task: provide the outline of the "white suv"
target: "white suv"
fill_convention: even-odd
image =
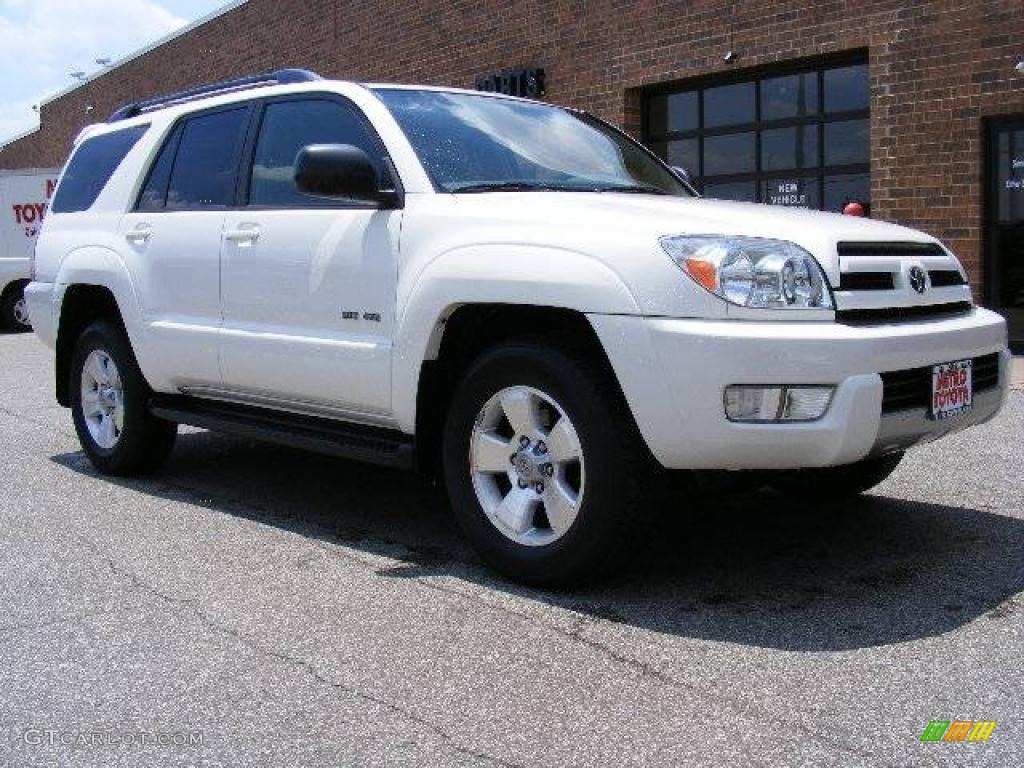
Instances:
[[[38,246],[27,296],[34,329],[56,352],[56,399],[70,407],[84,451],[102,473],[123,474],[153,469],[169,454],[179,422],[351,457],[439,471],[464,532],[488,562],[521,581],[551,585],[578,581],[619,562],[653,511],[649,493],[654,469],[767,470],[762,478],[783,491],[819,499],[864,491],[890,474],[906,448],[992,418],[1005,398],[1008,358],[1004,319],[974,305],[958,260],[934,238],[900,226],[838,215],[700,199],[678,173],[616,129],[585,113],[521,99],[449,89],[335,82],[299,70],[285,70],[127,106],[81,135],[60,179]]]

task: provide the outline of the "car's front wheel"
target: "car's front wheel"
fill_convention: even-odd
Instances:
[[[535,342],[506,343],[484,354],[469,370],[455,392],[444,432],[445,479],[452,505],[466,536],[489,564],[517,581],[544,586],[567,586],[598,576],[622,562],[645,529],[650,510],[642,501],[651,462],[622,397],[600,365]]]
[[[99,321],[86,328],[79,338],[72,358],[70,387],[72,415],[81,446],[92,464],[102,473],[114,475],[129,475],[155,470],[173,449],[177,428],[175,424],[158,419],[148,412],[148,400],[151,392],[139,368],[123,330],[111,321]]]
[[[31,323],[23,291],[24,285],[15,285],[7,290],[0,308],[0,326],[7,330],[15,332],[26,332],[32,330]]]

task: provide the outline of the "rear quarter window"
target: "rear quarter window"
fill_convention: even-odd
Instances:
[[[51,209],[54,213],[65,213],[85,211],[92,206],[120,163],[148,129],[148,125],[140,125],[86,139],[74,152],[61,178]]]

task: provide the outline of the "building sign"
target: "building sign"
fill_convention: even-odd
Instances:
[[[519,68],[505,71],[501,73],[483,76],[476,80],[476,89],[480,91],[493,92],[509,95],[531,98],[537,98],[545,95],[545,70],[541,68]]]
[[[789,179],[787,180],[772,180],[768,182],[767,196],[769,204],[774,205],[794,207],[808,207],[807,195],[804,189],[804,183],[802,179]]]

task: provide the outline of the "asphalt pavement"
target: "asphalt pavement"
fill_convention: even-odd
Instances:
[[[812,485],[796,505],[766,491],[701,502],[682,496],[666,504],[654,535],[635,568],[606,584],[569,594],[522,589],[493,575],[469,552],[436,490],[414,476],[194,430],[184,431],[165,470],[148,479],[113,480],[97,476],[79,451],[69,414],[52,399],[52,354],[30,335],[0,338],[0,766],[157,766],[714,765],[841,766],[1020,765],[1024,747],[1024,448],[1024,391],[1014,391],[994,422],[912,452],[893,476],[869,496],[840,505],[829,504],[827,488]],[[987,743],[920,742],[931,720],[996,720]]]

